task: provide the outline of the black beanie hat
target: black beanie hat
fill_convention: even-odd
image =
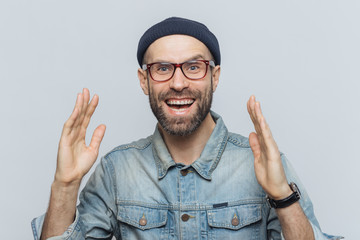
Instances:
[[[200,41],[205,44],[213,56],[214,57],[215,65],[220,65],[221,60],[219,44],[216,37],[204,24],[191,20],[183,18],[176,17],[172,17],[164,20],[154,25],[147,30],[140,39],[138,45],[137,56],[138,62],[141,68],[144,55],[148,47],[156,40],[162,37],[175,34],[180,34],[192,36]]]

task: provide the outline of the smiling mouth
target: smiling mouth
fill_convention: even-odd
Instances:
[[[167,100],[166,103],[172,110],[177,111],[182,111],[187,109],[196,101],[193,99],[170,99],[172,100]]]

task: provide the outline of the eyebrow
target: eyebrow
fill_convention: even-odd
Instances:
[[[201,59],[205,59],[203,55],[199,54],[196,55],[188,59],[187,61],[196,60]]]

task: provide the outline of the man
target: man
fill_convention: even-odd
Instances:
[[[173,17],[158,23],[145,32],[140,40],[137,55],[139,63],[138,77],[144,93],[149,96],[150,106],[158,121],[153,135],[126,145],[119,146],[104,156],[80,196],[80,205],[76,207],[77,196],[81,180],[96,161],[100,144],[105,132],[105,125],[100,125],[94,132],[89,146],[85,146],[85,133],[91,117],[98,103],[97,94],[89,103],[90,95],[86,88],[78,96],[74,110],[64,126],[59,146],[56,172],[52,186],[49,207],[45,216],[35,219],[32,223],[35,239],[59,236],[52,239],[110,239],[114,236],[119,239],[281,239],[282,234],[286,239],[333,239],[322,233],[313,212],[311,203],[303,187],[285,157],[280,153],[254,96],[250,97],[247,107],[256,131],[247,138],[228,132],[221,117],[210,110],[213,94],[219,82],[221,59],[219,45],[215,36],[202,24],[191,20]]]

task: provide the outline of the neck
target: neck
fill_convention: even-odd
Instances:
[[[199,158],[207,142],[210,137],[212,132],[216,125],[209,112],[206,117],[199,127],[191,134],[187,136],[178,136],[170,135],[160,127],[159,128],[165,143],[172,157],[176,163],[182,163],[186,165],[192,164],[195,160]]]

